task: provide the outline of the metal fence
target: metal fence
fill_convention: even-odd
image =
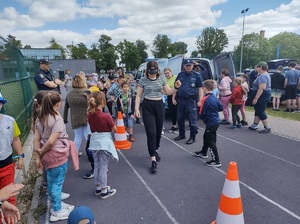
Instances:
[[[18,48],[15,47],[8,43],[5,39],[0,37],[0,91],[3,97],[9,101],[5,104],[1,112],[14,117],[20,129],[21,133],[21,141],[24,142],[30,130],[31,124],[32,106],[34,94],[38,91],[34,81],[34,77],[35,73],[39,68],[37,61],[33,59],[25,59]]]

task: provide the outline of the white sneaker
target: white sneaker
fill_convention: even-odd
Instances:
[[[70,194],[62,192],[61,195],[61,200],[64,200],[69,198],[70,196]],[[51,200],[51,199],[48,192],[46,192],[47,197],[48,195],[49,200]]]
[[[52,212],[50,217],[50,221],[53,222],[61,220],[65,220],[69,218],[68,217],[71,211],[70,211],[66,209],[62,209],[60,210],[55,212],[55,211]]]
[[[82,152],[80,150],[78,153],[78,156],[81,156],[82,154]]]
[[[61,200],[64,200],[69,198],[70,196],[70,194],[62,192],[61,195]]]
[[[61,209],[65,209],[71,212],[74,208],[74,205],[72,205],[65,203],[62,201],[61,202]],[[50,214],[52,214],[54,212],[52,208],[50,210]]]

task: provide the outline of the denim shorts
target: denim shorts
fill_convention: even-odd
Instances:
[[[124,113],[126,114],[126,118],[123,118],[125,127],[132,128],[133,128],[133,124],[134,124],[133,120],[129,114],[128,113]]]

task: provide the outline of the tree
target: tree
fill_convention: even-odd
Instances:
[[[157,58],[166,58],[168,57],[169,49],[170,43],[171,45],[171,40],[169,39],[167,35],[158,34],[155,38],[153,42],[153,50],[151,50],[152,54]]]
[[[200,52],[196,50],[195,50],[191,52],[191,57],[198,57],[198,55]]]
[[[173,56],[180,54],[186,54],[188,52],[187,49],[187,44],[183,42],[179,41],[180,42],[175,42],[170,44],[168,52]]]
[[[52,37],[49,42],[50,46],[47,48],[54,49],[60,49],[62,53],[62,58],[65,59],[66,59],[66,49],[62,46],[56,42],[55,38]]]
[[[148,53],[145,51],[147,50],[149,46],[142,40],[138,39],[139,40],[136,40],[135,44],[138,50],[138,53],[140,57],[140,60],[138,64],[139,65],[145,62],[146,58],[148,58]]]
[[[16,37],[9,34],[8,36],[7,34],[7,40],[9,44],[18,48],[22,48],[22,45],[21,40],[17,40]]]
[[[228,42],[229,44],[228,39],[223,29],[220,29],[211,27],[207,27],[202,31],[200,36],[198,36],[196,41],[196,45],[198,49],[201,53],[203,58],[204,57],[211,58],[221,53],[226,46],[227,48]]]
[[[263,38],[257,33],[253,33],[249,34],[245,34],[244,36],[243,59],[242,70],[246,68],[254,68],[255,65],[260,61],[266,61],[270,60],[271,54],[270,48],[269,46],[269,42],[267,38]],[[241,40],[239,44],[239,45],[234,48],[234,53],[233,55],[235,67],[238,68],[240,67],[241,45]]]
[[[98,40],[97,47],[100,52],[101,57],[100,58],[99,64],[99,68],[107,70],[114,68],[116,68],[116,61],[118,58],[118,57],[115,51],[115,46],[109,42],[112,40],[111,37],[110,37],[106,35],[101,35],[99,39]]]
[[[278,58],[289,58],[297,60],[295,61],[300,61],[300,56],[299,52],[300,46],[300,37],[298,34],[287,32],[277,34],[269,39],[270,45],[271,54],[272,58],[271,59],[277,58],[277,50],[278,52]]]
[[[132,70],[140,65],[141,59],[140,54],[139,56],[140,50],[133,42],[130,42],[125,39],[124,41],[119,43],[116,47],[116,49],[120,55],[120,63],[125,64],[126,69],[128,70]]]
[[[69,49],[71,56],[72,59],[87,59],[88,57],[88,49],[85,44],[81,43],[80,43],[75,46],[71,45],[67,45],[67,49]]]
[[[31,45],[25,45],[24,48],[27,49],[31,49],[32,48]]]

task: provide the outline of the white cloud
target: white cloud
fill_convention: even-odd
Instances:
[[[224,29],[229,39],[229,45],[227,50],[233,50],[234,46],[238,45],[242,35],[242,26],[243,20],[242,13],[231,25],[227,26],[217,27],[216,24],[220,24],[219,20],[222,15],[222,11],[216,11],[211,9],[212,7],[226,2],[228,0],[202,0],[200,5],[199,0],[191,0],[187,2],[180,0],[118,0],[90,0],[86,1],[66,0],[39,1],[35,0],[17,0],[23,5],[27,6],[28,14],[21,14],[11,7],[3,9],[0,15],[1,32],[3,35],[8,34],[12,34],[22,41],[23,45],[28,44],[34,47],[44,47],[49,45],[49,41],[53,36],[58,43],[64,46],[73,42],[75,44],[82,42],[89,46],[98,40],[101,34],[105,34],[111,37],[113,44],[117,44],[125,39],[129,41],[134,41],[138,39],[144,40],[151,47],[153,40],[157,34],[165,34],[174,41],[183,41],[188,44],[189,53],[196,48],[195,42],[196,38],[195,33],[199,35],[201,30],[210,26]],[[261,30],[265,30],[266,37],[271,37],[279,33],[284,31],[300,33],[299,27],[300,21],[300,0],[294,0],[287,4],[283,4],[277,8],[256,14],[252,14],[248,11],[245,18],[245,35],[253,32],[257,33]],[[82,18],[93,23],[92,18],[118,18],[118,27],[114,29],[97,29],[97,23],[95,23],[95,28],[86,33],[81,33],[68,29],[68,21],[76,21]],[[66,23],[64,30],[48,30],[46,26],[48,22],[57,23]],[[45,30],[42,31],[34,30],[37,28]]]

